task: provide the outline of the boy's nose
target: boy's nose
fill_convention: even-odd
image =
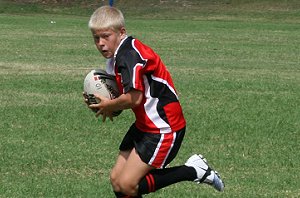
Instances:
[[[99,38],[98,43],[97,44],[101,46],[105,45],[104,44],[103,39]]]

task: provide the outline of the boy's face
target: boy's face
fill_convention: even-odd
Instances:
[[[115,55],[114,54],[122,39],[125,38],[126,34],[125,28],[122,28],[120,31],[116,32],[111,29],[105,29],[95,30],[91,30],[92,32],[95,44],[100,53],[106,58],[111,58]]]

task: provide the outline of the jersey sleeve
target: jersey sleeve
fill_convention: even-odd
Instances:
[[[146,61],[141,59],[138,53],[134,50],[130,50],[120,58],[118,62],[117,61],[118,66],[118,70],[119,74],[121,74],[124,93],[126,93],[133,89],[144,91],[143,81],[143,77],[144,71],[143,69],[146,64]]]

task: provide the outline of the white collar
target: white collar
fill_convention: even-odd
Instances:
[[[127,34],[124,39],[122,39],[114,54],[114,57],[107,59],[106,64],[106,72],[111,75],[115,75],[114,76],[116,75],[114,70],[115,68],[115,61],[117,53],[120,47],[123,43],[128,37]]]
[[[128,37],[129,36],[125,35],[125,38],[121,40],[121,41],[114,54],[114,59],[115,59],[118,51],[120,47],[123,43]]]

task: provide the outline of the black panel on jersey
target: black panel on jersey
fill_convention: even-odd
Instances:
[[[116,64],[118,68],[118,73],[121,73],[123,82],[122,82],[124,89],[125,94],[133,88],[132,80],[133,78],[133,70],[135,65],[140,64],[144,65],[147,63],[143,60],[142,60],[140,56],[132,46],[130,42],[134,39],[132,37],[128,37],[125,42],[124,42],[120,48],[120,50],[117,55]]]
[[[151,74],[150,73],[147,77],[150,87],[150,95],[154,98],[162,99],[160,101],[163,101],[163,103],[161,102],[161,105],[164,106],[172,102],[178,102],[178,100],[175,94],[170,90],[168,86],[160,82],[156,81],[151,78]]]
[[[160,82],[156,81],[151,78],[151,74],[148,74],[147,77],[150,88],[150,93],[151,97],[156,98],[158,98],[159,101],[157,105],[157,111],[160,116],[165,122],[169,124],[167,117],[163,108],[166,105],[172,102],[177,102],[178,100],[176,96],[168,87],[168,86]]]

